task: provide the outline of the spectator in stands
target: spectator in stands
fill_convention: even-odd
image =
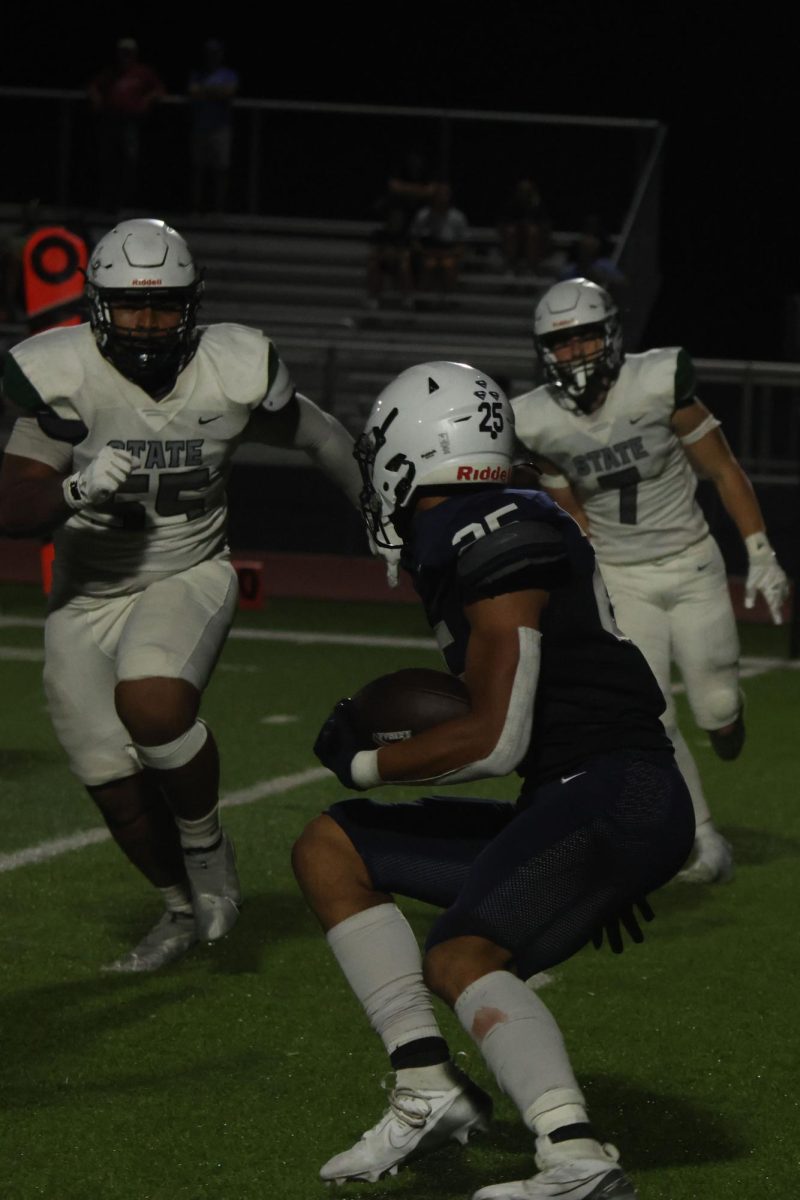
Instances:
[[[408,232],[419,209],[431,201],[436,184],[430,177],[421,154],[412,148],[390,171],[385,194],[379,204],[381,215],[386,219],[391,211],[399,211],[403,214],[404,230]]]
[[[550,221],[537,184],[529,175],[518,180],[500,212],[498,220],[498,232],[501,250],[507,275],[534,274],[548,251],[551,231]]]
[[[209,38],[204,45],[204,65],[191,73],[188,88],[192,121],[191,154],[192,168],[191,191],[192,209],[203,212],[207,201],[210,211],[220,212],[224,210],[228,191],[233,126],[232,101],[239,88],[239,75],[225,63],[225,50],[222,42],[215,38]]]
[[[459,268],[463,257],[468,228],[467,219],[461,210],[453,206],[450,185],[445,183],[436,183],[430,204],[418,211],[411,228],[412,250],[419,268],[419,285],[422,290],[439,289],[447,306],[453,304],[453,294],[457,285]]]
[[[139,61],[138,43],[132,37],[124,37],[117,41],[115,62],[101,70],[92,80],[88,89],[89,100],[98,119],[98,133],[100,168],[100,201],[104,207],[113,209],[136,203],[143,123],[165,93],[164,85],[153,68]]]
[[[619,268],[612,257],[612,241],[605,232],[600,218],[593,213],[584,218],[580,232],[571,249],[568,261],[564,264],[559,273],[559,280],[586,278],[602,287],[617,299],[627,285],[627,278]]]
[[[396,203],[389,207],[385,220],[370,236],[370,249],[367,262],[367,308],[378,309],[385,284],[388,280],[400,293],[402,308],[413,308],[413,280],[411,266],[410,238],[404,209],[402,205]]]

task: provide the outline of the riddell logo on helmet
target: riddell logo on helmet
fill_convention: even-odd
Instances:
[[[468,481],[477,482],[482,481],[505,482],[509,476],[509,471],[507,467],[487,467],[478,468],[465,465],[458,466],[457,481]]]
[[[159,278],[155,279],[144,278],[146,279],[135,279],[131,281],[131,287],[144,286],[161,286],[163,281]]]

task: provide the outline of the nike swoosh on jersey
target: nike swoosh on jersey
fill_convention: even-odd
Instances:
[[[198,418],[198,424],[204,425],[213,421],[220,419],[222,414],[218,414],[218,415],[207,418]]]
[[[576,778],[586,774],[586,771],[582,771],[566,777],[561,777],[561,783],[565,784]]]
[[[707,567],[711,565],[710,561],[703,564],[697,566],[696,569],[698,571],[702,571],[706,569]]]
[[[635,418],[629,417],[628,419],[630,424],[636,424],[643,419],[646,414],[641,414]]]

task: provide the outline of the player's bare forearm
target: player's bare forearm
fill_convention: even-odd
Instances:
[[[548,488],[545,484],[544,489],[558,505],[574,519],[585,534],[589,537],[589,523],[587,515],[582,505],[571,488]]]
[[[743,539],[752,534],[764,532],[764,522],[760,507],[751,483],[732,451],[718,424],[704,432],[713,419],[705,406],[696,401],[691,407],[676,411],[672,419],[672,426],[683,442],[683,448],[695,472],[713,483],[727,512],[736,525]],[[692,434],[703,435],[693,439]]]
[[[6,454],[0,472],[0,533],[9,537],[31,536],[49,531],[64,521],[70,514],[70,510],[64,499],[63,483],[66,476],[43,464]]]
[[[723,505],[736,526],[743,539],[754,533],[764,532],[765,525],[760,506],[751,483],[746,474],[735,459],[731,459],[730,463],[713,479]]]
[[[493,747],[484,723],[472,711],[468,716],[445,722],[412,738],[382,747],[378,752],[377,766],[382,780],[386,782],[418,781],[437,778],[461,768],[467,763],[487,757]]]

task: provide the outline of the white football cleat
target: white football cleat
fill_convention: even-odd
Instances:
[[[619,1154],[615,1147],[586,1141],[561,1144],[555,1147],[545,1138],[538,1138],[536,1160],[539,1173],[530,1179],[483,1187],[473,1194],[472,1200],[639,1200],[633,1184],[618,1165]],[[566,1157],[576,1152],[582,1157]]]
[[[184,860],[190,888],[198,940],[214,941],[223,937],[232,929],[238,918],[241,893],[233,844],[227,834],[223,831],[217,844],[211,850],[184,850]]]
[[[697,835],[694,844],[694,856],[690,865],[679,872],[677,878],[683,882],[697,884],[725,883],[730,881],[735,873],[731,846],[712,825]]]
[[[491,1117],[492,1104],[491,1098],[455,1067],[458,1078],[454,1087],[444,1090],[396,1087],[389,1092],[389,1108],[376,1125],[365,1133],[353,1147],[331,1158],[320,1170],[320,1178],[325,1181],[365,1180],[374,1183],[385,1173],[396,1174],[400,1165],[412,1158],[428,1153],[452,1138],[464,1145],[474,1130],[486,1131]]]
[[[198,941],[193,913],[168,912],[162,914],[157,923],[133,949],[111,963],[100,968],[103,972],[126,973],[153,972],[183,956]]]

